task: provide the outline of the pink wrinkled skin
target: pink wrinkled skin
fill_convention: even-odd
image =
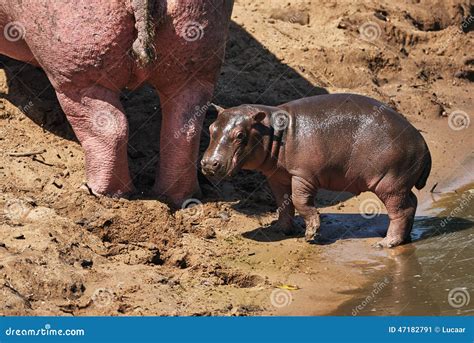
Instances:
[[[156,0],[153,18],[155,59],[145,66],[140,65],[130,52],[133,43],[137,36],[132,0],[21,0],[0,0],[0,53],[42,67],[56,91],[59,101],[85,152],[88,185],[95,193],[119,196],[131,192],[133,187],[129,172],[127,156],[128,125],[119,97],[120,90],[124,88],[134,89],[145,82],[151,83],[159,93],[163,114],[160,142],[160,163],[157,169],[154,191],[168,197],[173,203],[178,204],[199,192],[196,170],[196,166],[203,116],[195,116],[196,108],[204,106],[210,101],[224,54],[225,42],[233,4],[233,0]],[[20,28],[24,34],[22,39],[4,33],[9,24],[10,30]],[[193,125],[185,125],[193,119]]]

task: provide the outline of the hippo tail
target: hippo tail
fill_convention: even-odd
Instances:
[[[427,147],[426,146],[426,151],[424,159],[424,164],[422,172],[419,178],[415,184],[415,187],[419,190],[420,190],[425,187],[428,178],[431,170],[432,165],[432,161],[430,153]]]
[[[161,0],[132,0],[132,8],[135,21],[135,28],[137,32],[137,36],[132,45],[133,54],[139,64],[144,67],[153,62],[156,58],[156,53],[154,45],[155,31],[155,25],[161,18],[166,10],[165,6],[161,4]]]

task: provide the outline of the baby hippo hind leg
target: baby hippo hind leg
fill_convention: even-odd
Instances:
[[[411,190],[404,193],[386,194],[378,195],[381,200],[385,204],[390,222],[386,237],[375,245],[377,247],[387,247],[389,248],[397,246],[407,241],[410,235],[414,221],[417,204],[417,199],[415,195]]]
[[[305,239],[309,242],[315,240],[319,236],[320,220],[319,212],[315,206],[315,197],[317,190],[310,184],[303,179],[295,176],[292,179],[292,195],[293,203],[296,209],[303,218],[306,224]]]

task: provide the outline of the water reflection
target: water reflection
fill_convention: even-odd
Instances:
[[[370,276],[373,281],[348,302],[335,311],[332,315],[474,315],[474,183],[454,192],[450,193],[435,201],[431,207],[432,215],[417,217],[412,234],[413,243],[389,250],[387,256],[378,260],[383,267],[371,272]],[[452,298],[457,293],[458,298]]]

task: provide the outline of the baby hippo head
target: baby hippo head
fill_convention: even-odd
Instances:
[[[221,178],[233,175],[241,169],[254,169],[261,165],[265,159],[265,148],[263,140],[264,135],[269,135],[270,128],[264,125],[267,115],[266,109],[250,105],[244,105],[227,109],[218,108],[218,116],[215,122],[209,127],[210,139],[210,143],[201,161],[202,170],[205,175]]]

